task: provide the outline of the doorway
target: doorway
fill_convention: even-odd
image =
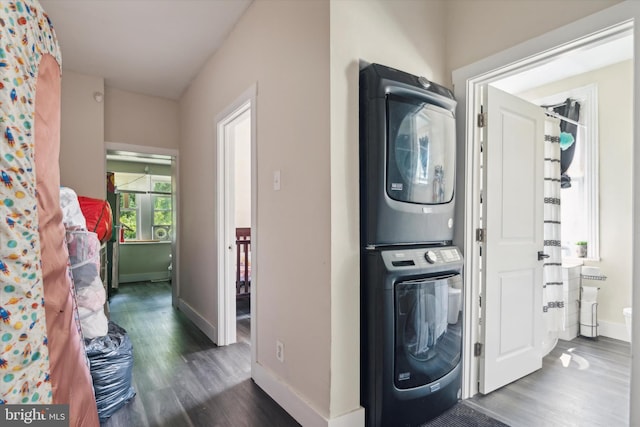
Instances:
[[[237,322],[250,317],[251,338],[255,336],[255,324],[254,307],[256,286],[255,275],[255,213],[256,209],[255,182],[255,86],[248,90],[216,117],[217,151],[217,221],[218,243],[218,322],[217,345],[221,346],[235,343],[237,339],[237,328],[242,326]],[[252,345],[252,355],[255,350]]]
[[[178,154],[176,150],[116,143],[106,143],[107,198],[112,206],[114,233],[107,247],[107,254],[110,261],[109,282],[109,293],[116,292],[122,283],[149,282],[166,282],[170,284],[172,305],[176,307],[179,294],[179,284],[177,280],[178,250],[178,186],[177,182]]]
[[[467,137],[459,142],[459,149],[467,153],[467,158],[458,165],[460,170],[466,170],[466,176],[459,179],[459,199],[465,207],[464,218],[457,223],[464,224],[464,231],[460,230],[464,238],[468,291],[465,305],[467,316],[465,344],[467,349],[465,353],[464,397],[471,397],[478,392],[478,369],[477,360],[472,353],[474,343],[478,342],[479,284],[481,280],[479,258],[481,249],[475,240],[475,230],[482,227],[479,223],[479,213],[476,207],[482,195],[478,191],[480,185],[477,164],[481,149],[475,142],[479,132],[475,124],[477,115],[480,111],[480,97],[476,95],[481,86],[494,82],[502,78],[530,69],[559,57],[575,49],[584,48],[590,44],[602,42],[605,38],[619,31],[634,27],[629,17],[640,15],[640,9],[630,4],[624,4],[612,8],[571,25],[564,27],[485,60],[459,70],[454,71],[453,76],[456,96],[462,108],[467,109],[459,116],[467,118],[459,123],[458,134]],[[631,273],[632,277],[637,275],[636,263],[632,262]],[[634,252],[629,256],[634,260],[639,256]],[[631,174],[631,180],[637,181],[637,176]],[[631,216],[636,217],[638,212],[634,211]],[[637,154],[633,152],[631,157],[636,158]],[[631,245],[639,243],[635,241]]]

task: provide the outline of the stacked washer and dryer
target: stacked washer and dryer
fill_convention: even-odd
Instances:
[[[365,409],[366,426],[417,426],[439,415],[459,401],[461,393],[462,327],[462,253],[453,244],[455,163],[455,101],[450,90],[420,77],[377,64],[364,64],[360,72],[360,198],[361,276],[361,404]]]

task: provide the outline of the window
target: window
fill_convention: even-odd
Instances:
[[[114,178],[119,196],[119,204],[120,210],[119,214],[120,224],[123,228],[125,241],[154,240],[171,241],[173,216],[172,205],[172,185],[170,176],[153,175],[137,173],[116,173]]]
[[[138,212],[138,207],[136,201],[136,193],[122,193],[120,197],[120,224],[124,230],[124,240],[137,240],[138,220],[139,217]]]
[[[576,257],[577,242],[587,242],[587,258],[599,260],[598,160],[598,139],[597,86],[593,84],[571,90],[535,101],[539,105],[547,105],[560,103],[569,98],[577,100],[580,104],[580,122],[583,126],[578,126],[573,159],[566,173],[571,179],[570,187],[562,188],[561,193],[561,211],[563,256]]]
[[[155,195],[153,198],[154,215],[153,216],[153,225],[171,225],[172,220],[171,215],[171,196],[159,196]]]

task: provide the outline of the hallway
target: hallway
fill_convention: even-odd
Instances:
[[[137,394],[132,401],[113,415],[103,426],[108,427],[169,426],[218,426],[287,427],[300,425],[250,379],[250,312],[247,299],[238,301],[237,328],[238,343],[224,347],[217,347],[180,312],[171,308],[171,288],[168,282],[152,283],[122,284],[118,293],[112,296],[110,306],[112,320],[127,330],[134,349],[134,388]],[[561,341],[544,360],[543,369],[486,396],[478,395],[464,404],[513,427],[554,426],[593,426],[628,425],[630,350],[628,343],[603,337],[594,340],[580,337],[571,341]]]
[[[133,400],[114,414],[103,426],[114,427],[165,426],[169,427],[260,426],[298,426],[297,422],[250,379],[250,317],[247,299],[238,303],[238,343],[224,347],[217,347],[180,312],[171,308],[171,288],[169,282],[122,284],[110,302],[111,320],[126,329],[133,344],[134,356],[133,385],[137,395]]]

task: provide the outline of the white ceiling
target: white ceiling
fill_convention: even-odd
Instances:
[[[39,0],[52,21],[61,47],[63,69],[90,75],[104,77],[106,85],[110,87],[177,100],[206,61],[221,45],[237,21],[253,0]]]
[[[235,24],[253,0],[39,0],[52,21],[62,50],[63,69],[104,77],[106,86],[120,89],[177,100],[207,60],[221,45]],[[575,50],[544,65],[504,79],[494,85],[507,92],[516,93],[557,80],[582,73],[631,58],[633,53],[632,36],[618,38],[586,49]]]
[[[617,35],[599,43],[594,43],[582,48],[572,50],[544,64],[505,78],[490,84],[508,93],[516,94],[537,87],[566,78],[578,75],[633,58],[633,35],[630,31],[622,36]]]

